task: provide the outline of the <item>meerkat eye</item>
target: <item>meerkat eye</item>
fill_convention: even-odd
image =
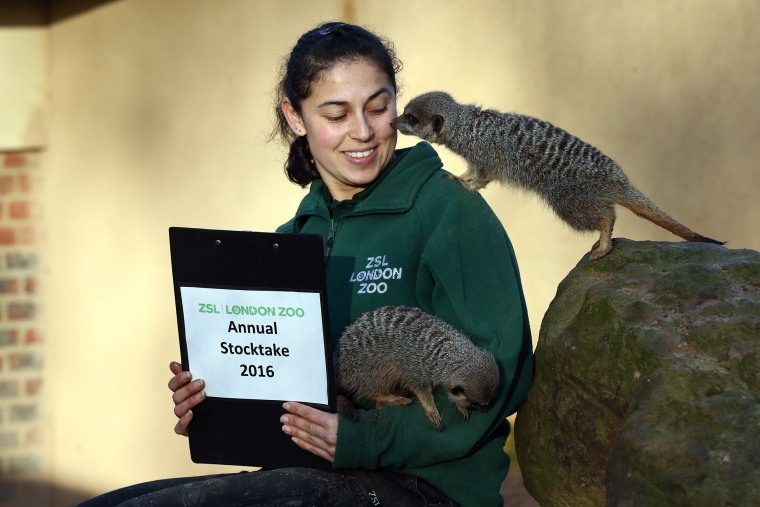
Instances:
[[[418,119],[413,115],[410,113],[404,113],[404,117],[406,121],[408,124],[413,126],[419,123]]]
[[[464,394],[464,388],[460,386],[454,386],[451,390],[451,392],[452,394],[457,396],[463,394]]]

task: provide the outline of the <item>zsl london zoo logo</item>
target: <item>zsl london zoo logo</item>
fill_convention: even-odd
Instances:
[[[352,273],[350,277],[349,282],[358,284],[357,294],[371,294],[375,293],[384,294],[388,289],[387,280],[398,280],[402,278],[402,267],[391,267],[387,261],[385,254],[381,256],[367,257],[367,263],[364,270]]]

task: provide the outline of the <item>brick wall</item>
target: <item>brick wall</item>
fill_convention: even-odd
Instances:
[[[47,480],[47,451],[45,427],[44,378],[44,335],[40,321],[40,255],[39,251],[40,213],[35,195],[39,195],[40,177],[40,153],[36,151],[0,152],[0,506],[21,505],[28,499],[28,484]]]

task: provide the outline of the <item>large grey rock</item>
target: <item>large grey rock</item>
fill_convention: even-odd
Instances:
[[[616,238],[611,254],[597,261],[582,260],[563,281],[544,318],[536,351],[536,377],[527,402],[519,409],[515,426],[515,446],[526,489],[544,506],[760,506],[760,252],[694,243],[635,242]]]

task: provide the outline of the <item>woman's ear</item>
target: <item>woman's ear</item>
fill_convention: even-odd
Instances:
[[[306,133],[301,117],[295,109],[289,99],[287,97],[283,99],[281,106],[285,117],[294,133],[299,136],[304,136]]]

